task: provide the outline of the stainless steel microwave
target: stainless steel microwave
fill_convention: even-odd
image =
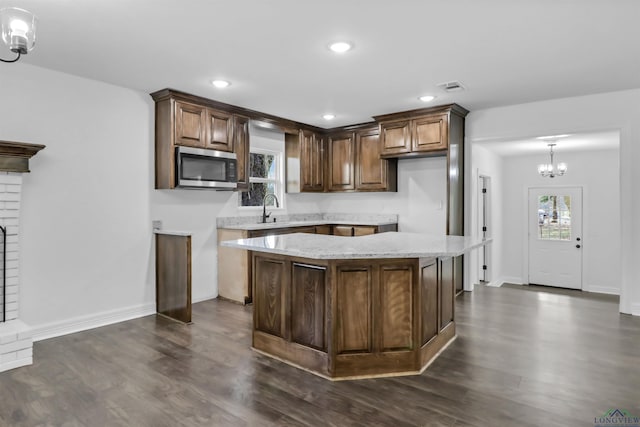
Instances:
[[[231,153],[207,149],[177,146],[175,150],[176,162],[176,169],[175,173],[176,179],[176,187],[185,188],[193,188],[223,190],[233,190],[237,188],[237,161],[235,153]]]

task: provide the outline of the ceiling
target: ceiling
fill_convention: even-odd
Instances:
[[[571,134],[556,138],[547,138],[549,135],[538,137],[515,140],[480,142],[474,143],[482,146],[502,157],[517,156],[522,156],[541,153],[545,154],[549,152],[549,143],[555,143],[554,151],[559,154],[568,152],[600,150],[614,150],[619,149],[620,139],[620,135],[619,131],[604,131],[600,132],[580,133]]]
[[[15,6],[30,10],[39,17],[36,48],[23,58],[23,62],[150,93],[167,87],[321,127],[332,127],[371,121],[371,116],[454,102],[472,111],[490,107],[640,87],[640,57],[638,53],[640,0],[548,0],[526,1],[502,0],[404,0],[386,1],[327,0],[321,1],[265,0],[0,0],[0,7]],[[343,38],[356,44],[353,50],[340,56],[328,50],[328,43]],[[459,79],[466,87],[466,91],[445,93],[436,84]],[[214,77],[229,80],[232,86],[220,91],[209,84]],[[430,105],[420,102],[417,98],[427,93],[438,96]],[[337,117],[327,123],[321,116],[330,111]]]

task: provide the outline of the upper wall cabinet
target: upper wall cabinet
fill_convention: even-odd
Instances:
[[[232,138],[233,128],[233,118],[232,114],[195,104],[179,101],[175,101],[175,144],[199,148],[204,148],[224,151],[233,152],[233,142]]]
[[[237,189],[240,191],[245,191],[249,189],[249,163],[250,149],[249,126],[249,118],[244,116],[236,115],[235,114],[233,122],[233,145],[237,158]]]
[[[312,192],[322,192],[325,190],[324,167],[324,140],[321,135],[305,129],[301,129],[296,131],[286,131],[285,136],[286,178],[286,193]]]
[[[383,149],[380,139],[380,133],[377,125],[376,127],[361,129],[356,132],[356,158],[355,169],[356,191],[397,191],[397,159],[385,159],[381,157]]]
[[[167,89],[151,94],[156,104],[155,137],[155,189],[171,189],[176,187],[175,172],[175,146],[185,146],[231,152],[237,152],[238,189],[242,190],[248,187],[247,169],[249,136],[248,131],[249,118],[216,107],[222,104],[174,91]]]
[[[223,151],[232,152],[234,151],[233,137],[233,115],[226,112],[207,108],[207,119],[206,123],[207,139],[206,137],[204,148]]]
[[[348,133],[338,134],[329,136],[327,140],[327,176],[328,180],[327,187],[327,191],[336,191],[355,190],[355,173],[354,169],[355,163],[355,135],[352,131]]]
[[[442,106],[374,117],[380,123],[380,134],[383,150],[382,157],[413,157],[437,155],[447,155],[450,141],[450,132],[452,124],[451,117],[453,115],[464,118],[469,111],[455,104]],[[460,122],[454,119],[454,125]]]

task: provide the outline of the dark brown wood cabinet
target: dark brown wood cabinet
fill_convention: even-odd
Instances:
[[[167,89],[151,94],[156,104],[155,125],[155,189],[172,189],[176,187],[175,170],[175,146],[185,146],[231,152],[236,152],[238,165],[238,188],[242,190],[248,188],[249,130],[249,116],[231,112],[232,106]],[[226,111],[227,106],[230,111]]]
[[[339,260],[317,260],[254,252],[252,261],[256,267],[252,279],[254,290],[254,327],[252,344],[255,349],[325,377],[341,379],[415,374],[424,369],[455,336],[451,274],[451,258]]]
[[[234,115],[233,144],[237,158],[237,180],[238,190],[241,191],[248,190],[249,186],[249,157],[250,153],[249,118],[244,116]]]
[[[355,190],[355,173],[354,169],[355,163],[355,135],[352,131],[347,133],[331,135],[327,138],[327,150],[328,154],[327,159],[327,191],[336,191]]]
[[[380,137],[382,145],[382,154],[392,154],[409,153],[411,150],[411,133],[410,120],[402,119],[404,120],[390,120],[380,123]]]
[[[217,229],[218,247],[218,286],[219,296],[236,302],[247,303],[251,302],[253,298],[250,282],[252,267],[249,253],[244,250],[220,246],[221,241],[295,233],[302,233],[350,236],[360,236],[391,231],[397,231],[397,224],[371,225],[339,225],[325,224],[323,225],[306,225],[293,227],[271,228],[253,230]]]
[[[233,115],[222,111],[212,109],[204,106],[182,101],[175,101],[175,144],[199,148],[213,149],[222,151],[233,152]]]
[[[448,114],[434,114],[412,120],[411,130],[412,138],[412,143],[411,150],[414,152],[425,152],[445,150],[448,148]]]
[[[324,140],[320,134],[304,129],[285,133],[286,180],[286,193],[313,192],[321,192],[325,191],[325,178],[324,169],[325,153]]]
[[[233,115],[223,111],[206,108],[206,115],[207,119],[206,132],[207,137],[205,141],[204,148],[229,152],[234,152],[233,141]]]
[[[306,192],[323,192],[325,187],[324,180],[324,142],[323,138],[315,133],[301,129],[300,136],[302,153],[300,166],[302,179],[301,191]]]
[[[450,116],[455,115],[464,118],[469,111],[455,104],[391,114],[374,117],[379,122],[382,144],[382,156],[387,158],[394,157],[415,157],[437,155],[447,155],[450,142],[450,127],[458,125],[456,121],[450,122]]]
[[[203,148],[207,137],[206,124],[207,111],[206,107],[184,102],[175,102],[175,145],[181,145],[199,148]]]
[[[356,182],[355,187],[356,191],[397,191],[397,160],[393,159],[385,159],[381,157],[383,150],[382,144],[380,140],[380,132],[377,126],[375,127],[356,131],[356,153],[355,176]]]
[[[327,192],[373,191],[397,191],[397,163],[395,159],[388,160],[381,157],[382,147],[379,136],[380,135],[378,126],[364,126],[360,125],[351,128],[350,132],[331,132],[327,138]]]

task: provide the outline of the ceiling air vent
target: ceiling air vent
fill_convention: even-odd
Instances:
[[[464,86],[461,82],[457,81],[448,81],[450,82],[441,83],[436,86],[440,88],[446,92],[454,92],[466,90]]]

